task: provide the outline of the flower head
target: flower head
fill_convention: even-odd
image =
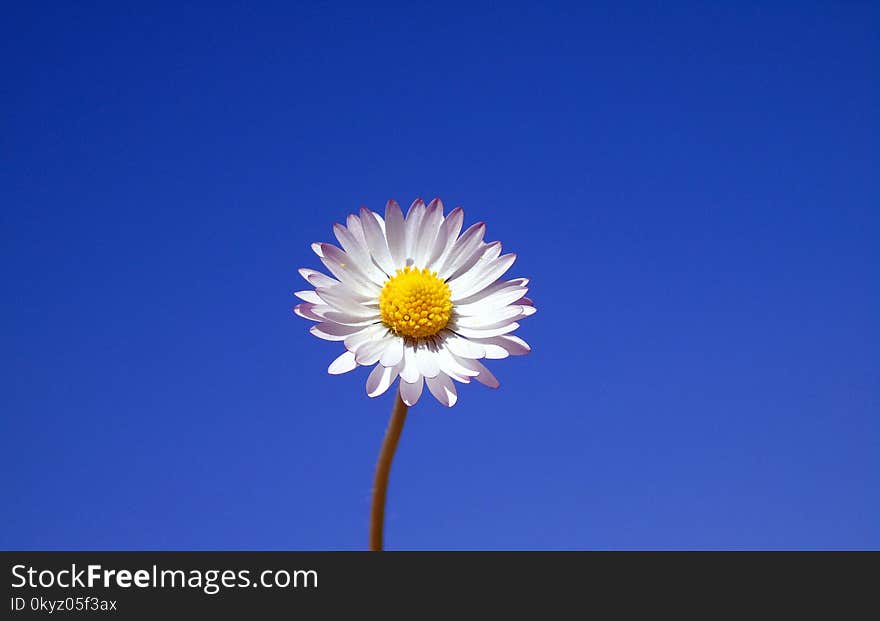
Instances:
[[[501,255],[501,242],[484,243],[485,224],[477,222],[462,233],[463,211],[458,207],[445,216],[442,202],[435,198],[427,207],[420,198],[413,203],[405,217],[394,199],[387,202],[384,217],[365,208],[347,218],[346,227],[336,223],[333,230],[341,248],[322,242],[311,246],[333,278],[305,267],[298,271],[315,289],[295,293],[304,301],[293,309],[300,316],[318,323],[309,330],[317,337],[331,341],[342,341],[346,350],[329,365],[328,373],[341,374],[362,366],[374,366],[365,385],[370,397],[382,395],[400,376],[400,395],[407,406],[416,404],[425,384],[438,401],[451,408],[458,398],[453,380],[467,384],[473,379],[495,389],[500,383],[479,359],[496,359],[530,352],[528,344],[511,333],[519,327],[517,321],[536,312],[531,300],[526,297],[528,279],[499,280],[515,261],[515,254]]]

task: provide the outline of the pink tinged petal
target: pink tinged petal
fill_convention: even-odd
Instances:
[[[457,391],[451,379],[446,375],[441,373],[437,377],[431,378],[426,378],[425,381],[430,392],[439,402],[447,407],[453,407],[457,401]]]
[[[425,377],[436,377],[440,372],[439,362],[437,358],[436,352],[429,348],[425,343],[421,343],[415,350],[416,365],[420,374]]]
[[[496,389],[500,386],[500,382],[483,364],[476,360],[470,361],[479,367],[479,374],[474,378],[479,382],[490,388]]]
[[[357,326],[347,326],[330,322],[324,322],[319,324],[315,325],[310,328],[310,332],[317,337],[329,341],[343,341],[346,337],[361,331],[364,328]]]
[[[412,344],[407,342],[404,346],[404,358],[402,364],[403,365],[400,371],[400,375],[403,381],[413,383],[420,377],[420,375],[416,361],[416,353]]]
[[[407,256],[406,231],[406,227],[402,212],[397,202],[392,199],[386,203],[385,214],[386,234],[388,246],[395,269],[405,267]]]
[[[345,252],[360,272],[373,283],[380,285],[386,280],[386,276],[373,262],[370,254],[365,242],[361,242],[355,234],[345,227],[338,224],[334,224],[333,229],[336,236]]]
[[[478,372],[474,379],[479,382],[491,388],[499,388],[500,383],[494,375],[481,363],[477,360],[459,358],[460,363]]]
[[[380,365],[387,367],[392,367],[401,363],[404,356],[404,339],[401,337],[395,336],[386,348],[380,359]]]
[[[384,394],[398,376],[398,368],[395,366],[389,367],[385,367],[381,365],[376,365],[368,377],[366,383],[366,391],[369,397],[374,398]]]
[[[378,310],[374,307],[369,307],[362,304],[351,296],[346,288],[342,287],[334,287],[329,289],[320,288],[315,290],[320,300],[329,305],[334,307],[338,310],[354,315],[367,317],[372,315]]]
[[[323,255],[320,243],[315,242],[311,244],[311,248],[315,253],[318,257],[322,257]]]
[[[323,300],[317,295],[316,291],[312,290],[304,290],[306,291],[300,291],[294,292],[295,296],[306,302],[319,305],[324,304]]]
[[[414,406],[418,401],[423,389],[424,381],[420,375],[414,383],[403,381],[399,382],[401,398],[407,406]]]
[[[490,261],[496,259],[500,255],[502,248],[501,242],[494,242],[487,245],[484,253],[481,258],[481,260],[486,261]]]
[[[438,271],[438,276],[443,279],[450,279],[450,277],[457,276],[457,271],[473,260],[477,260],[482,253],[481,247],[482,241],[486,228],[485,223],[478,222],[467,229],[455,243],[442,265]]]
[[[357,326],[363,327],[375,324],[379,322],[379,313],[377,312],[366,317],[359,315],[355,315],[347,313],[330,308],[330,310],[320,312],[320,316],[329,321],[346,325]]]
[[[328,314],[341,314],[335,307],[323,303],[320,305],[312,305],[311,312],[325,321],[332,321],[336,323],[350,323],[345,321],[340,321],[334,318],[328,318]],[[339,315],[334,315],[335,317]]]
[[[379,225],[384,236],[385,234],[385,223],[383,217],[379,213],[370,211],[376,221]],[[386,238],[387,240],[387,235]]]
[[[480,264],[458,279],[449,282],[453,301],[468,297],[484,289],[496,281],[512,266],[516,259],[516,254],[510,253]]]
[[[341,224],[335,223],[333,226],[333,231],[343,250],[361,265],[369,260],[369,253],[365,244],[349,229]]]
[[[381,290],[380,285],[373,280],[358,268],[355,260],[331,244],[322,244],[323,255],[321,261],[334,276],[340,281],[354,291],[363,295],[378,295]]]
[[[367,341],[359,346],[355,352],[356,359],[359,365],[369,366],[377,363],[385,349],[389,344],[385,338]]]
[[[538,311],[534,306],[534,301],[527,297],[523,297],[513,303],[522,307],[523,316],[530,316],[536,313]]]
[[[482,329],[468,328],[457,326],[451,326],[451,329],[461,336],[471,338],[487,338],[507,334],[514,331],[520,327],[518,323],[514,322],[502,326]]]
[[[483,258],[489,255],[500,254],[501,242],[499,241],[489,242],[481,241],[478,246],[474,249],[466,260],[460,262],[454,273],[449,276],[450,281],[470,271],[474,265],[477,265],[481,259],[488,260]]]
[[[375,214],[365,208],[361,208],[360,213],[360,218],[368,248],[374,260],[386,275],[394,274],[394,267],[388,247],[385,234],[380,226]]]
[[[521,299],[522,295],[528,289],[521,287],[508,287],[500,290],[478,301],[467,304],[456,304],[454,309],[456,314],[462,316],[473,316],[496,310],[507,306]]]
[[[467,339],[461,337],[447,329],[439,333],[443,336],[442,345],[449,349],[450,352],[458,356],[475,359],[484,357],[485,353],[482,346]]]
[[[405,221],[406,227],[406,251],[407,259],[411,259],[414,257],[417,240],[422,221],[425,215],[426,209],[424,202],[421,198],[417,198],[411,205],[407,213]]]
[[[306,268],[300,268],[298,271],[302,277],[314,287],[331,287],[340,284],[338,281],[322,273],[312,269]]]
[[[506,324],[522,315],[521,307],[517,306],[507,306],[498,308],[489,308],[484,312],[478,315],[464,316],[458,317],[454,320],[457,326],[481,329],[490,327],[501,322]]]
[[[346,351],[331,363],[328,368],[328,374],[335,375],[346,373],[354,369],[358,366],[355,360],[355,356],[352,352]]]
[[[362,225],[358,216],[353,214],[347,215],[346,224],[347,228],[359,243],[366,249],[368,249]]]
[[[436,271],[438,265],[441,265],[447,254],[454,244],[461,229],[464,215],[463,211],[460,207],[454,209],[443,222],[436,238],[432,252],[428,260],[426,267]]]
[[[442,202],[439,198],[435,198],[428,206],[419,228],[418,237],[412,255],[415,265],[420,267],[424,267],[429,259],[443,219],[443,206]]]
[[[309,303],[303,303],[293,307],[293,312],[300,317],[313,321],[320,322],[324,321],[324,318],[314,313],[313,309],[316,305]]]

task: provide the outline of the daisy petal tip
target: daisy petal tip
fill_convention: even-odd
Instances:
[[[329,375],[338,375],[346,373],[352,370],[358,366],[355,360],[354,355],[350,352],[346,351],[337,358],[329,365],[327,370]]]

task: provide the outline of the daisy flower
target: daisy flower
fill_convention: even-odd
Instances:
[[[335,223],[333,230],[341,248],[327,243],[316,243],[311,246],[332,277],[308,268],[298,270],[314,289],[294,293],[304,302],[293,308],[296,314],[317,323],[309,331],[320,339],[342,342],[346,350],[328,366],[329,374],[342,374],[361,366],[373,366],[366,383],[366,393],[373,398],[385,393],[399,377],[399,396],[408,407],[417,403],[425,385],[438,402],[451,408],[457,401],[455,382],[468,384],[472,379],[495,389],[500,383],[480,359],[498,359],[530,352],[529,344],[513,334],[520,320],[536,312],[531,300],[526,297],[528,279],[500,280],[515,261],[515,254],[501,254],[501,242],[484,242],[485,224],[479,221],[462,232],[464,211],[458,207],[446,215],[440,198],[426,205],[418,198],[404,216],[397,202],[389,199],[383,216],[364,208],[348,217],[345,226]]]

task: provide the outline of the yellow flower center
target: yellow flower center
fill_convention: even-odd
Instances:
[[[436,334],[447,325],[452,312],[451,292],[449,286],[434,273],[425,268],[421,269],[406,267],[399,270],[384,286],[380,294],[379,303],[382,321],[390,329],[400,335],[415,338],[422,338]]]

